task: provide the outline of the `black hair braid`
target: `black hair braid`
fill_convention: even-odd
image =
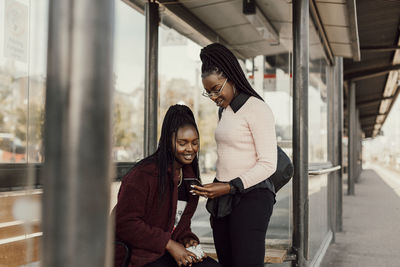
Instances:
[[[258,98],[261,100],[263,100],[261,96],[254,90],[248,81],[237,59],[234,55],[229,49],[222,45],[218,43],[214,43],[204,47],[201,51],[200,56],[202,63],[202,79],[212,74],[222,75],[224,77],[233,82],[237,89],[247,94]]]

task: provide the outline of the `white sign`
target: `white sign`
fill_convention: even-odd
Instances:
[[[27,61],[28,50],[29,20],[28,14],[29,16],[28,6],[14,0],[5,0],[5,24],[4,53],[5,57],[6,57],[26,63]]]

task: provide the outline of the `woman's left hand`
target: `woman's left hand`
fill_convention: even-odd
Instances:
[[[214,198],[229,194],[230,190],[230,186],[229,183],[224,183],[216,182],[214,183],[206,184],[202,186],[198,186],[194,185],[192,188],[191,193],[208,198]]]
[[[197,246],[198,244],[197,240],[190,238],[184,238],[183,240],[183,244],[185,247],[186,248],[193,246]]]

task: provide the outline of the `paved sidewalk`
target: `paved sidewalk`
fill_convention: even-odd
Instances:
[[[343,232],[336,234],[336,242],[330,246],[321,264],[322,267],[367,267],[371,266],[386,267],[400,267],[400,174],[377,166],[371,166],[373,169],[367,169],[362,172],[359,182],[355,186],[355,196],[350,196],[344,195],[343,200]]]

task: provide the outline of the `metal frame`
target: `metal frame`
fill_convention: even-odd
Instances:
[[[102,0],[96,1],[95,6],[91,0],[75,0],[69,1],[56,0],[50,1],[49,12],[48,58],[46,99],[44,183],[42,225],[43,232],[42,253],[42,266],[72,266],[110,266],[112,261],[111,234],[111,221],[109,217],[111,170],[111,124],[113,41],[114,1]]]
[[[44,175],[43,167],[44,163],[20,163],[16,164],[8,163],[0,164],[0,192],[15,191],[27,189],[38,188],[42,188],[43,185]],[[122,178],[131,168],[135,166],[136,162],[114,162],[114,174],[112,177],[112,181],[120,181]]]
[[[337,163],[343,166],[343,136],[344,132],[343,125],[344,118],[343,117],[343,92],[344,88],[343,79],[343,58],[340,57],[335,59],[336,64],[337,68],[335,69],[337,73],[336,77],[338,82],[337,87],[337,109],[336,111],[338,115],[337,119],[338,121],[338,125],[337,132],[338,130],[337,141],[337,145],[338,149],[337,154]],[[336,231],[341,232],[343,229],[343,167],[338,173],[337,180],[337,185],[336,183],[337,189],[336,191],[337,195],[336,216],[336,220],[335,227]]]
[[[293,249],[296,255],[296,261],[292,262],[292,266],[307,266],[308,250],[308,154],[308,96],[309,54],[309,0],[299,0],[292,3],[293,23],[292,22],[293,32],[293,136],[293,162],[294,166],[293,189],[293,232],[292,241]]]
[[[347,191],[348,195],[355,195],[355,185],[354,187],[356,173],[355,172],[355,162],[356,154],[355,150],[356,124],[356,87],[355,82],[351,82],[348,94],[347,103],[348,128],[348,177],[347,179],[348,187]]]
[[[159,5],[154,2],[146,2],[145,7],[146,33],[145,56],[145,79],[144,108],[145,108],[144,115],[144,155],[145,157],[155,152],[157,145],[157,137],[158,117],[157,119],[158,111],[158,28],[160,19],[159,16]]]
[[[328,183],[328,217],[329,227],[332,232],[332,241],[335,242],[336,235],[335,234],[338,229],[337,220],[338,222],[338,216],[341,216],[342,200],[341,196],[342,192],[342,162],[341,158],[342,150],[342,137],[343,133],[342,124],[342,114],[343,110],[341,97],[342,89],[342,77],[341,72],[342,64],[342,60],[338,58],[335,58],[335,65],[328,69],[329,76],[328,83],[328,134],[327,138],[328,144],[328,159],[332,164],[337,166],[331,169],[336,171],[329,174]]]

